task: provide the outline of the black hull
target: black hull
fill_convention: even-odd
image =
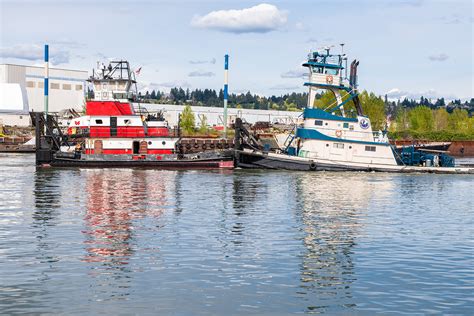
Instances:
[[[389,171],[397,172],[397,170],[383,169],[384,170],[371,167],[362,167],[343,165],[326,164],[322,163],[316,163],[309,161],[298,161],[287,159],[283,157],[272,157],[260,152],[247,152],[237,151],[238,159],[237,167],[248,169],[266,169],[281,170],[304,171],[360,171],[369,172],[376,171],[391,172]]]
[[[233,158],[216,158],[192,160],[158,160],[154,161],[146,160],[87,160],[63,158],[55,158],[48,164],[43,164],[42,167],[70,167],[93,168],[137,168],[160,169],[233,169]]]

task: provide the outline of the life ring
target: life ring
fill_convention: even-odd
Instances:
[[[336,135],[337,137],[341,137],[342,135],[342,131],[340,130],[336,130]]]
[[[215,148],[215,144],[213,143],[212,143],[208,146],[212,149]]]
[[[207,149],[207,145],[206,144],[202,144],[202,148],[201,146],[202,150],[206,150]]]
[[[333,82],[333,76],[331,75],[327,75],[326,78],[326,83],[328,84],[332,84]]]
[[[186,144],[186,147],[188,150],[191,149],[192,145],[191,147],[191,144],[187,143],[189,144]]]
[[[194,148],[197,148],[195,149],[199,148],[199,144],[198,143],[194,143]]]

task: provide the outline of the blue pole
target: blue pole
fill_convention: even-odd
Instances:
[[[229,55],[227,54],[225,55],[224,72],[224,92],[223,90],[224,96],[224,117],[223,121],[224,125],[224,137],[227,138],[227,115],[228,95],[228,73]]]
[[[49,103],[48,105],[49,85],[49,45],[46,44],[44,47],[44,54],[45,68],[44,87],[44,109],[45,115],[46,117],[48,113],[48,109]]]

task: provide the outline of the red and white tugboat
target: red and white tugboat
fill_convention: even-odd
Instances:
[[[201,169],[228,169],[233,168],[233,154],[229,151],[222,151],[204,152],[197,154],[182,154],[179,149],[180,137],[178,127],[178,135],[171,135],[168,125],[160,113],[152,114],[139,106],[135,108],[131,102],[135,100],[136,84],[135,77],[127,61],[112,61],[107,67],[103,65],[98,71],[93,71],[93,75],[87,80],[92,83],[94,90],[94,97],[86,103],[86,115],[69,120],[67,132],[63,133],[59,127],[54,117],[48,115],[47,124],[43,113],[32,113],[32,117],[36,127],[36,161],[38,165],[94,167],[139,167]]]

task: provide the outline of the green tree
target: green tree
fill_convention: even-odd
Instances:
[[[468,130],[468,119],[469,121],[468,112],[464,110],[456,108],[453,111],[449,116],[448,123],[449,129],[453,131],[460,132],[467,132]]]
[[[385,102],[381,97],[377,96],[373,93],[369,93],[364,90],[359,96],[360,101],[364,115],[368,116],[371,122],[372,127],[374,131],[379,130],[385,129],[386,118],[385,107]]]
[[[396,118],[395,123],[396,121],[395,127],[395,131],[404,131],[408,129],[409,129],[408,110],[402,107],[398,107],[400,108],[397,110]]]
[[[200,118],[200,125],[199,130],[200,134],[206,134],[208,131],[207,121],[207,117],[205,115],[201,115]]]
[[[437,131],[442,131],[447,130],[448,126],[449,114],[446,110],[445,108],[439,108],[433,111],[434,123],[434,129]]]
[[[409,111],[408,118],[409,116],[410,127],[412,130],[422,132],[433,131],[434,127],[434,118],[431,109],[425,106],[417,106]]]
[[[190,105],[186,105],[181,115],[181,118],[180,123],[181,127],[186,133],[190,134],[194,131],[195,125],[195,116],[192,110]]]

